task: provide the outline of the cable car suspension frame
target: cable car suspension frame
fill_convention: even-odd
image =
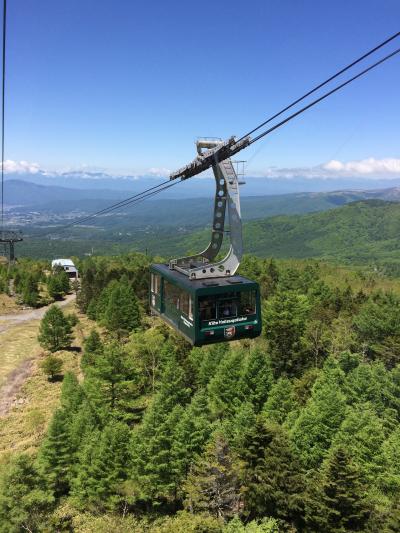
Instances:
[[[243,252],[242,226],[238,177],[230,157],[250,143],[250,136],[238,142],[232,137],[225,141],[219,140],[201,139],[196,142],[198,156],[194,161],[171,175],[171,180],[178,178],[184,180],[203,171],[204,167],[212,167],[216,184],[213,221],[210,242],[206,248],[198,254],[171,260],[169,266],[171,270],[176,270],[186,275],[191,279],[202,279],[233,276],[239,267]],[[230,248],[224,259],[214,262],[220,251],[225,232],[230,234]],[[225,231],[225,224],[226,208],[228,208],[229,231]]]

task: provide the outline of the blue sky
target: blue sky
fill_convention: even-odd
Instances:
[[[148,173],[150,169],[176,169],[194,157],[194,140],[199,136],[219,136],[240,135],[326,77],[398,30],[400,26],[400,2],[396,0],[247,0],[191,1],[75,0],[8,0],[8,15],[6,160],[34,162],[46,170],[99,169],[112,173]],[[400,60],[400,55],[270,136],[261,146],[243,152],[243,158],[250,160],[247,173],[268,174],[270,166],[283,173],[288,169],[312,169],[333,160],[351,165],[338,170],[357,173],[357,162],[361,160],[379,161],[383,159],[400,166],[400,113],[399,108]],[[390,49],[400,46],[399,38]]]

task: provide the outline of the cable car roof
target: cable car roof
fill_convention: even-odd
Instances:
[[[207,279],[202,279],[192,280],[185,275],[175,270],[171,270],[166,264],[153,264],[151,267],[151,272],[156,273],[168,280],[177,284],[181,287],[186,289],[190,292],[194,292],[201,289],[211,289],[228,288],[231,290],[242,290],[242,288],[257,288],[259,284],[242,276],[238,275],[226,277]]]

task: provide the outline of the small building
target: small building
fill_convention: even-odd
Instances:
[[[72,279],[76,279],[80,276],[78,276],[78,271],[76,267],[71,259],[64,259],[60,258],[62,259],[56,259],[52,261],[51,265],[53,270],[60,267],[67,273],[68,277]]]

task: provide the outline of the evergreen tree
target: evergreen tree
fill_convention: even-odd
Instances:
[[[70,288],[68,275],[66,273],[63,269],[59,269],[50,276],[47,281],[47,289],[50,297],[56,300],[61,299],[64,295],[68,293]]]
[[[257,413],[260,411],[268,396],[273,380],[273,374],[269,357],[259,348],[255,348],[251,350],[244,367],[241,386],[245,398],[253,404]]]
[[[42,347],[54,352],[71,346],[72,338],[72,329],[70,324],[64,315],[61,309],[55,305],[52,305],[46,312],[40,324],[38,339],[39,342]]]
[[[153,504],[164,500],[175,501],[177,497],[178,484],[182,469],[182,457],[177,447],[173,448],[175,433],[178,423],[182,420],[184,411],[183,406],[187,403],[189,392],[185,385],[184,372],[175,359],[171,358],[164,371],[159,390],[152,404],[147,410],[144,416],[142,425],[136,431],[133,436],[131,448],[132,464],[132,480],[136,488],[135,496]]]
[[[328,360],[323,373],[313,386],[311,398],[301,411],[291,431],[292,440],[299,453],[304,466],[311,468],[318,466],[330,448],[331,443],[345,416],[346,400],[341,388],[343,386],[344,374],[335,362]]]
[[[83,355],[81,360],[81,364],[82,368],[90,367],[95,364],[95,361],[98,356],[103,354],[104,347],[99,334],[96,329],[92,329],[89,335],[84,342],[84,350]]]
[[[22,299],[24,303],[31,307],[37,307],[39,300],[39,296],[38,283],[36,277],[32,274],[28,274],[28,275],[25,281],[24,286],[22,293]]]
[[[217,434],[211,442],[206,448],[205,452],[192,467],[188,477],[184,485],[184,490],[186,494],[185,507],[191,512],[209,512],[210,514],[219,518],[226,519],[232,517],[239,512],[240,493],[239,486],[238,469],[231,455],[228,445],[222,436]]]
[[[218,367],[221,361],[227,354],[229,350],[229,346],[225,343],[217,343],[217,344],[205,347],[192,349],[189,355],[190,360],[192,365],[195,370],[198,386],[206,387],[215,374]]]
[[[0,533],[18,533],[25,530],[30,531],[38,530],[41,525],[43,525],[45,514],[51,510],[54,499],[52,495],[46,488],[42,478],[32,464],[32,459],[26,454],[14,457],[7,465],[3,465],[0,477]]]
[[[284,422],[287,416],[296,406],[292,382],[287,378],[282,377],[278,379],[271,387],[271,389],[263,408],[263,412],[266,417],[280,424]]]
[[[143,419],[143,423],[133,436],[131,446],[132,480],[134,488],[134,498],[146,501],[151,506],[156,506],[165,501],[173,503],[177,500],[181,461],[173,452],[173,448],[175,428],[183,414],[183,407],[177,404],[167,413],[162,403],[162,397],[158,395],[153,404],[147,411]]]
[[[69,436],[72,450],[76,453],[80,451],[83,444],[86,440],[88,435],[94,435],[98,429],[104,427],[103,420],[95,408],[92,401],[88,398],[86,394],[83,394],[84,399],[80,405],[78,410],[69,417]]]
[[[333,446],[340,446],[351,454],[352,458],[369,482],[373,483],[382,472],[383,464],[384,461],[382,455],[381,448],[385,438],[384,426],[382,422],[369,404],[363,404],[349,408],[340,428],[333,440]]]
[[[398,426],[387,438],[382,445],[382,452],[385,468],[385,469],[380,478],[380,485],[384,487],[385,491],[392,495],[395,498],[400,498],[400,426]]]
[[[291,445],[289,438],[279,426],[271,422],[265,423],[259,416],[255,424],[247,434],[244,440],[242,450],[238,453],[243,461],[242,478],[244,497],[244,513],[253,518],[265,516],[270,516],[281,519],[294,524],[300,525],[302,521],[303,510],[304,486],[303,474],[299,462]]]
[[[178,471],[178,475],[180,480],[188,474],[189,468],[194,458],[202,453],[204,446],[210,437],[211,427],[208,417],[207,397],[205,391],[199,391],[192,399],[191,403],[188,405],[177,423],[173,435],[172,452]]]
[[[241,379],[243,364],[243,352],[239,350],[227,352],[225,356],[221,361],[214,376],[209,383],[208,390],[209,403],[211,414],[216,418],[223,418],[232,415],[234,412],[236,403],[243,399],[243,392],[241,388],[242,383]]]
[[[309,303],[306,296],[290,291],[283,291],[281,290],[266,302],[266,306],[264,312],[264,332],[268,341],[273,368],[276,376],[283,374],[290,376],[296,375],[300,372],[304,365],[302,354],[303,348],[302,343],[302,339],[306,326],[306,321],[309,310]]]
[[[55,376],[60,374],[63,366],[63,361],[59,358],[52,355],[48,355],[50,356],[45,357],[40,364],[41,369],[42,369],[45,375],[47,375],[49,380],[54,380]]]
[[[253,403],[245,401],[238,405],[233,417],[225,420],[222,426],[223,433],[226,437],[231,448],[234,452],[243,449],[245,439],[247,434],[254,426],[256,422],[256,415]]]
[[[360,473],[347,452],[341,446],[333,449],[323,466],[321,479],[307,501],[306,517],[307,525],[311,531],[331,533],[341,533],[345,531],[363,531],[370,513],[370,505],[366,498],[366,486]]]
[[[116,334],[120,337],[139,327],[141,322],[141,312],[139,302],[132,288],[125,279],[115,286],[111,292],[104,312],[103,322],[109,331]]]
[[[68,493],[73,464],[73,451],[70,440],[68,415],[64,409],[59,409],[55,411],[48,430],[47,435],[41,446],[38,457],[38,469],[44,477],[48,486],[54,493],[56,497],[62,496]]]
[[[393,373],[389,373],[381,362],[374,362],[372,363],[362,363],[358,365],[347,374],[346,383],[346,392],[351,403],[371,403],[378,415],[383,419],[387,410],[394,410],[400,416],[400,400]]]
[[[87,442],[83,444],[81,453],[79,457],[79,466],[77,476],[74,480],[72,494],[82,503],[113,509],[117,506],[120,500],[120,488],[126,478],[127,470],[129,431],[126,425],[116,421],[112,421],[100,432],[95,432],[87,437]]]
[[[75,415],[79,409],[83,401],[84,397],[82,388],[79,383],[77,377],[71,372],[67,372],[64,377],[61,392],[61,406],[66,412],[69,416]]]

